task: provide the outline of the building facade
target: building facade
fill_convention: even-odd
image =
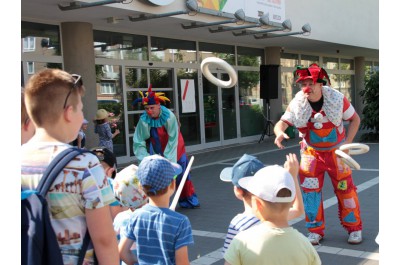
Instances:
[[[299,88],[294,82],[293,72],[298,65],[306,66],[316,62],[327,70],[333,87],[345,94],[361,114],[363,106],[359,93],[363,88],[365,73],[379,69],[378,12],[379,5],[377,0],[363,1],[362,7],[351,1],[295,1],[291,0],[237,1],[180,0],[158,1],[98,1],[83,1],[79,2],[94,5],[68,9],[76,6],[50,0],[21,0],[21,79],[22,87],[32,74],[44,68],[58,68],[82,75],[87,92],[83,99],[85,118],[92,121],[98,108],[104,108],[114,114],[109,120],[122,131],[114,140],[114,149],[120,164],[134,160],[132,137],[143,106],[131,104],[138,96],[139,91],[145,92],[151,83],[153,91],[162,92],[172,100],[165,105],[179,117],[182,132],[188,152],[209,148],[258,140],[268,119],[276,122]],[[232,65],[238,76],[238,83],[230,88],[218,87],[205,78],[200,69],[201,61],[208,57],[219,57]],[[260,86],[260,69],[262,65],[276,65],[278,70],[276,78],[277,86]],[[227,81],[230,77],[224,70],[214,65],[209,67],[214,76]],[[87,144],[90,148],[98,143],[91,123],[87,132]],[[265,99],[265,89],[276,92],[274,97]],[[245,15],[244,20],[234,11],[242,9]],[[269,16],[268,24],[263,24],[260,18]],[[311,28],[311,32],[302,32],[307,23]],[[290,29],[283,27],[290,20]]]

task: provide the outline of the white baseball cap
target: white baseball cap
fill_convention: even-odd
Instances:
[[[289,172],[281,166],[276,165],[265,167],[257,171],[253,177],[247,177],[239,179],[239,185],[253,194],[258,197],[266,201],[271,202],[280,202],[284,203],[287,202],[291,202],[294,200],[296,193],[295,184],[293,178]],[[291,197],[277,197],[278,192],[283,188],[288,188],[291,192]]]

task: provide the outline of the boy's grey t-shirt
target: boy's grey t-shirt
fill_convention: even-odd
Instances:
[[[180,248],[194,243],[192,233],[191,225],[189,220],[186,216],[166,208],[159,208],[148,204],[134,211],[127,226],[121,232],[121,236],[124,236],[136,242],[137,256],[139,264],[159,264],[162,260],[161,264],[175,264],[175,251]]]

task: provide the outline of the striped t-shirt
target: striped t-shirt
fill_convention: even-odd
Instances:
[[[242,213],[240,213],[234,217],[230,223],[226,237],[224,243],[224,248],[223,246],[222,254],[224,254],[229,246],[233,238],[241,231],[243,231],[255,225],[260,223],[260,220],[255,216],[250,214],[250,215]]]
[[[134,211],[125,229],[121,229],[121,236],[124,236],[136,242],[138,264],[175,264],[175,251],[180,248],[194,243],[192,233],[191,225],[189,219],[184,215],[166,208],[159,208],[148,204]]]

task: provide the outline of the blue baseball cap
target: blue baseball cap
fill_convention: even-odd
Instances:
[[[139,181],[142,186],[146,185],[150,186],[152,191],[155,193],[160,190],[166,188],[171,182],[174,178],[175,175],[179,175],[182,171],[182,168],[179,164],[171,162],[165,158],[159,155],[152,155],[144,158],[139,165],[137,173]]]
[[[247,154],[244,154],[234,165],[233,167],[228,167],[223,169],[220,174],[220,179],[223,181],[228,182],[232,182],[234,186],[241,187],[239,184],[239,179],[240,179],[244,177],[249,177],[254,176],[255,173],[262,168],[266,166],[265,165],[255,157]]]

